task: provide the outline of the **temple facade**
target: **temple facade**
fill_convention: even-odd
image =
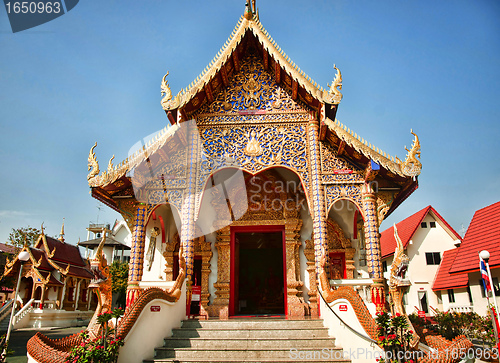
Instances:
[[[188,87],[173,96],[165,74],[161,84],[162,96],[161,104],[167,116],[168,126],[117,166],[110,160],[106,170],[101,172],[93,147],[90,152],[88,181],[92,196],[123,215],[132,233],[127,307],[131,306],[146,287],[169,287],[179,274],[179,253],[185,258],[188,298],[199,305],[189,312],[211,317],[227,318],[232,316],[285,315],[289,317],[319,316],[318,275],[323,268],[334,286],[356,286],[371,312],[384,309],[386,300],[381,258],[379,226],[418,186],[420,144],[417,135],[404,161],[390,156],[366,141],[336,119],[336,113],[342,98],[342,77],[338,67],[332,83],[325,90],[304,73],[280,48],[263,27],[254,8],[249,4],[226,43],[200,76]]]

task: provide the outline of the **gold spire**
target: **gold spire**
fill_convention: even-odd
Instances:
[[[60,237],[59,235],[59,240],[64,243],[65,242],[64,235],[65,235],[64,228],[64,222],[65,218],[63,218],[63,223],[61,228]]]
[[[251,20],[253,18],[253,14],[251,6],[248,0],[246,1],[244,17],[248,20]]]

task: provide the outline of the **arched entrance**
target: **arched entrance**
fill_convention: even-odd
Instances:
[[[339,199],[333,204],[328,213],[327,226],[327,236],[329,256],[329,264],[327,272],[332,280],[346,279],[352,279],[357,278],[355,271],[358,270],[363,260],[364,247],[363,220],[362,214],[357,205],[350,200],[346,199]]]
[[[231,280],[229,308],[229,315],[276,315],[287,314],[286,283],[286,250],[285,229],[284,225],[267,226],[262,224],[261,226],[236,226],[231,228]]]
[[[300,261],[302,214],[308,212],[306,200],[299,177],[293,172],[284,168],[271,168],[254,175],[244,172],[243,183],[229,184],[204,194],[197,224],[205,225],[204,217],[208,218],[216,233],[215,246],[217,250],[217,280],[213,285],[215,289],[215,297],[212,304],[205,309],[209,315],[224,318],[241,315],[283,315],[300,317],[308,314],[309,308],[303,297]],[[265,281],[263,276],[273,275]],[[207,210],[214,211],[208,214]]]

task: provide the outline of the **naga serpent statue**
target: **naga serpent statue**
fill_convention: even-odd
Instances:
[[[103,236],[94,256],[90,261],[91,272],[92,272],[94,276],[89,285],[89,288],[95,290],[98,300],[98,304],[94,314],[86,330],[89,332],[89,336],[93,339],[99,336],[100,325],[97,321],[98,316],[103,313],[111,312],[112,300],[112,283],[109,272],[109,267],[107,264],[106,258],[103,253],[103,248],[106,241],[106,230],[103,228],[102,233]]]
[[[403,296],[406,289],[410,286],[410,282],[406,277],[406,273],[408,269],[409,262],[409,258],[404,252],[404,246],[398,234],[396,225],[394,225],[394,235],[396,242],[396,247],[392,264],[391,265],[389,283],[388,281],[389,289],[389,293],[392,299],[392,311],[394,315],[398,313],[405,316],[409,328],[412,332],[412,336],[410,341],[410,345],[413,349],[417,346],[420,338],[415,332],[413,326],[406,313],[403,303]]]
[[[125,338],[128,334],[133,326],[148,303],[154,300],[159,299],[171,302],[177,302],[181,296],[182,288],[185,278],[186,265],[182,245],[179,250],[179,275],[171,288],[166,291],[162,289],[154,287],[143,290],[133,304],[129,307],[116,329],[116,335]],[[98,298],[98,305],[94,314],[86,330],[92,338],[98,337],[100,326],[97,322],[97,315],[111,310],[112,293],[111,280],[109,277],[109,268],[102,252],[106,237],[103,231],[103,237],[95,254],[91,262],[91,269],[94,276],[89,286],[95,290]],[[76,334],[57,340],[53,340],[39,332],[27,342],[27,349],[29,356],[40,363],[65,363],[67,358],[70,354],[73,347],[81,343],[82,339],[80,334]]]

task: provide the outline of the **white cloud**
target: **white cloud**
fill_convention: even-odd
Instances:
[[[8,210],[0,210],[0,217],[25,217],[30,216],[33,214],[26,212],[22,211]]]

